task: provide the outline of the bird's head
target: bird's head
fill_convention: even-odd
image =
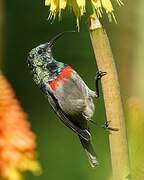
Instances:
[[[29,68],[30,66],[31,71],[32,71],[36,68],[38,67],[47,68],[47,70],[51,70],[49,69],[53,68],[54,64],[54,62],[53,64],[54,59],[52,55],[52,48],[55,43],[57,40],[57,39],[61,37],[65,32],[61,32],[63,33],[60,33],[54,37],[48,42],[40,45],[35,48],[34,48],[30,51],[27,59],[28,63]],[[65,31],[68,32],[73,32],[71,31]]]

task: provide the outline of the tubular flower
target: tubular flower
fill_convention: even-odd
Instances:
[[[59,13],[59,15],[61,15],[61,11],[67,7],[65,6],[70,6],[72,8],[75,15],[77,19],[77,26],[79,22],[79,18],[85,13],[86,13],[86,4],[89,4],[85,2],[87,1],[85,0],[45,0],[45,6],[49,6],[50,7],[49,11],[50,11],[48,18],[49,19],[55,19],[57,13]],[[111,19],[112,16],[115,21],[116,21],[113,11],[114,11],[113,6],[111,2],[111,0],[90,0],[90,3],[89,3],[93,12],[91,13],[94,14],[98,17],[102,17],[103,9],[107,13],[110,21],[111,21],[112,17]],[[123,5],[123,2],[120,0],[115,0],[120,6]]]
[[[17,99],[16,98],[12,89],[8,82],[2,74],[1,72],[0,74],[0,179],[3,180],[21,180],[23,179],[22,172],[29,170],[35,173],[39,173],[40,171],[40,166],[36,159],[36,151],[35,153],[36,146],[35,141],[35,137],[34,133],[30,130],[30,125],[28,121],[27,120],[27,115],[23,112]]]

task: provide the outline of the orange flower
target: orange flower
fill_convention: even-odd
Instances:
[[[34,133],[30,130],[30,125],[28,121],[27,120],[27,115],[23,112],[21,107],[18,101],[15,96],[13,91],[10,85],[1,72],[0,75],[0,179],[5,180],[21,180],[23,179],[22,172],[29,170],[35,173],[36,172],[37,173],[41,171],[40,166],[38,162],[36,160],[36,154],[35,150],[36,148],[35,137]]]

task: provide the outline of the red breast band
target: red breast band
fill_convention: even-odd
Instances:
[[[53,91],[54,90],[55,91],[59,82],[61,81],[64,82],[64,79],[71,76],[73,69],[69,66],[67,66],[61,70],[60,75],[58,75],[56,79],[50,82],[49,83],[49,84]]]

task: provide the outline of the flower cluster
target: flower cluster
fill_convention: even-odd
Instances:
[[[61,16],[61,11],[67,7],[65,6],[70,6],[73,10],[74,13],[77,18],[77,26],[79,22],[79,18],[84,15],[85,12],[86,14],[86,8],[87,4],[88,4],[86,0],[45,0],[45,6],[49,6],[50,7],[50,11],[48,19],[55,19],[55,18],[58,12],[60,18]],[[92,9],[93,13],[94,14],[98,17],[102,17],[103,11],[104,9],[106,13],[107,13],[110,20],[112,19],[112,16],[116,22],[116,20],[113,11],[114,11],[113,4],[112,6],[111,0],[90,0],[89,3],[90,1],[89,5],[91,6],[90,8]],[[115,0],[120,6],[123,5],[123,2],[120,0]]]
[[[22,172],[29,170],[35,173],[39,173],[41,169],[39,164],[36,159],[36,151],[35,153],[36,146],[35,137],[34,133],[30,130],[30,125],[28,121],[27,120],[27,115],[23,112],[17,99],[16,98],[12,89],[8,82],[2,73],[0,73],[0,179],[3,180],[21,180],[23,179]]]

